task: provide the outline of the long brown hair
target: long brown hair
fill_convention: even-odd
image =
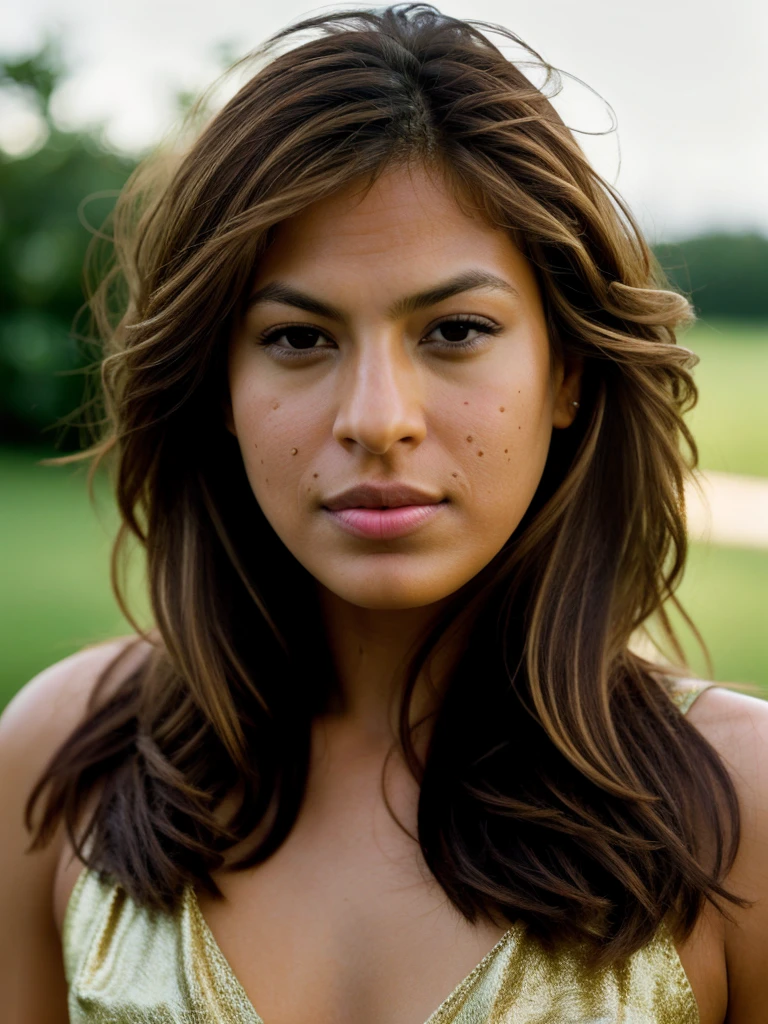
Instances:
[[[259,55],[262,65],[177,159],[165,151],[138,169],[113,213],[116,262],[91,301],[105,349],[101,372],[107,425],[85,456],[112,464],[122,522],[113,566],[131,535],[144,545],[155,629],[146,662],[110,692],[97,689],[88,717],[57,752],[29,800],[28,823],[45,795],[34,842],[44,844],[62,817],[85,863],[109,873],[140,903],[170,908],[186,884],[218,891],[211,875],[234,843],[251,840],[237,867],[262,862],[283,842],[295,821],[306,784],[311,722],[329,706],[335,681],[326,638],[318,627],[314,581],[280,542],[258,507],[223,415],[227,342],[255,268],[276,224],[357,179],[372,180],[395,161],[420,160],[441,168],[462,203],[509,232],[535,269],[554,351],[584,357],[582,408],[572,429],[554,432],[543,479],[524,518],[500,552],[443,614],[412,659],[403,693],[399,742],[420,785],[418,837],[427,865],[465,918],[522,919],[542,939],[587,938],[602,961],[621,959],[646,943],[669,913],[681,935],[689,933],[706,900],[739,902],[721,884],[738,846],[739,820],[735,790],[717,753],[674,707],[659,666],[632,650],[632,637],[655,615],[684,673],[684,656],[663,606],[674,597],[687,555],[683,484],[698,455],[682,414],[696,402],[692,353],[676,344],[675,329],[693,318],[687,299],[669,290],[628,208],[592,167],[548,99],[488,37],[489,31],[524,46],[510,31],[457,20],[421,4],[313,17],[278,34]],[[413,687],[440,638],[460,620],[468,624],[466,648],[452,667],[423,761],[416,754],[409,725]],[[88,796],[96,794],[86,829],[75,832]],[[224,797],[238,795],[232,815],[221,815]]]

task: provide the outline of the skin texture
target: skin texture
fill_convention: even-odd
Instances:
[[[246,872],[217,874],[225,900],[200,899],[204,915],[238,978],[266,1024],[358,1024],[421,1024],[506,930],[487,921],[469,926],[450,905],[423,863],[418,845],[394,824],[383,803],[379,781],[392,733],[392,709],[399,667],[414,638],[446,600],[491,559],[520,521],[540,478],[552,429],[567,429],[574,418],[581,367],[552,365],[539,295],[530,268],[506,236],[465,214],[439,180],[419,169],[390,171],[366,194],[356,190],[326,201],[281,227],[252,285],[256,291],[279,280],[337,309],[334,319],[272,301],[255,304],[232,338],[229,367],[231,405],[224,410],[228,427],[237,437],[254,494],[281,539],[317,579],[343,696],[340,707],[314,723],[307,792],[292,834],[266,863]],[[94,680],[121,643],[117,641],[55,664],[25,687],[0,719],[0,987],[8,1024],[67,1024],[66,993],[58,935],[80,866],[61,830],[47,849],[30,855],[22,818],[24,799],[47,759],[80,719]],[[738,859],[726,884],[757,902],[751,910],[735,910],[730,924],[709,909],[679,951],[705,1024],[756,1024],[766,1018],[768,980],[768,704],[740,694],[716,689],[703,694],[688,716],[730,765],[742,807],[745,826]],[[349,537],[322,511],[323,500],[362,480],[396,480],[419,486],[448,501],[431,521],[406,538],[384,542]],[[473,314],[495,322],[500,331],[466,354],[451,354],[434,346],[441,318]],[[394,303],[471,270],[492,273],[511,288],[477,288],[411,312],[392,315]],[[317,329],[324,350],[302,362],[284,362],[257,343],[265,331],[297,322]],[[387,773],[388,796],[401,823],[414,832],[419,788],[396,756]]]
[[[576,415],[581,365],[553,365],[540,295],[530,266],[505,233],[464,212],[440,177],[418,166],[389,169],[368,191],[357,185],[282,224],[258,269],[252,295],[281,284],[333,308],[335,316],[320,316],[275,299],[255,301],[232,339],[229,362],[230,406],[227,426],[237,436],[251,487],[264,513],[286,546],[318,581],[348,710],[358,709],[374,733],[384,726],[383,704],[393,691],[397,665],[418,633],[443,602],[491,560],[518,525],[540,481],[553,429],[568,428]],[[355,484],[385,481],[417,485],[445,502],[431,521],[409,536],[389,541],[354,538],[341,530],[322,507],[324,501]],[[496,285],[481,285],[410,311],[406,299],[470,274],[494,275]],[[446,342],[440,323],[461,316],[480,318],[496,333],[465,332],[477,345],[468,351]],[[316,330],[315,350],[292,358],[290,337],[279,333],[288,324]]]

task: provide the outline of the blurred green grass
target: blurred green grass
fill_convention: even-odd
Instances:
[[[0,450],[0,477],[3,483],[3,499],[0,505],[0,548],[4,582],[0,591],[0,620],[2,624],[2,663],[0,667],[0,707],[4,706],[19,686],[36,673],[86,644],[131,631],[113,599],[109,581],[109,552],[118,519],[104,480],[96,481],[96,511],[87,496],[85,467],[44,467],[36,464],[42,453],[27,450],[4,448]]]
[[[692,544],[683,581],[678,591],[678,596],[687,612],[702,634],[712,657],[715,679],[719,681],[753,684],[756,695],[768,697],[768,549],[763,551]],[[697,675],[710,679],[702,653],[685,626],[680,625],[679,634],[689,662]],[[676,627],[680,621],[673,608],[669,614]]]
[[[0,667],[0,708],[33,675],[88,643],[130,631],[112,596],[109,583],[109,547],[118,520],[104,479],[97,480],[97,512],[92,509],[87,496],[84,467],[43,467],[35,464],[41,453],[0,447],[0,477],[4,491],[0,509],[0,554],[4,572],[0,598],[3,658]],[[768,326],[711,322],[695,326],[680,340],[702,358],[694,373],[700,388],[700,401],[688,420],[699,444],[702,468],[768,477]],[[716,680],[757,684],[768,698],[768,552],[693,545],[679,596],[711,650]],[[691,636],[683,631],[681,639],[695,671],[705,675],[704,662]]]
[[[693,350],[701,359],[692,373],[701,393],[696,407],[688,414],[687,421],[699,447],[701,469],[768,477],[768,323],[744,323],[711,319],[696,325],[678,339],[681,344]]]

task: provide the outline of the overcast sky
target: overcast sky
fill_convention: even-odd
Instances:
[[[768,2],[764,0],[642,0],[526,0],[446,0],[438,6],[447,13],[502,23],[558,67],[582,80],[614,108],[619,130],[605,138],[577,135],[600,172],[622,192],[653,240],[678,237],[709,228],[757,228],[768,234]],[[13,54],[35,47],[46,29],[62,33],[73,74],[55,103],[59,118],[73,125],[103,120],[114,143],[124,148],[146,146],[170,128],[174,120],[173,95],[179,89],[199,90],[211,81],[219,71],[213,51],[218,43],[230,44],[238,54],[249,51],[275,29],[318,8],[293,0],[265,4],[257,0],[129,0],[19,0],[5,7],[0,28],[0,51]],[[610,117],[604,103],[583,86],[566,78],[564,92],[554,103],[572,128],[595,132],[610,126]],[[0,103],[0,133],[11,130],[12,115]]]

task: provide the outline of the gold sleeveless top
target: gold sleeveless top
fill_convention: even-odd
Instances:
[[[135,904],[117,884],[101,880],[98,873],[85,868],[79,876],[67,905],[62,938],[71,1024],[264,1024],[229,966],[201,912],[193,889],[189,887],[173,913],[152,911]],[[668,928],[663,924],[651,942],[622,965],[597,971],[587,968],[581,950],[569,946],[554,953],[545,951],[520,922],[512,926],[493,948],[430,1016],[425,1024],[700,1024],[697,1004]],[[673,690],[672,698],[684,714],[704,687]]]

